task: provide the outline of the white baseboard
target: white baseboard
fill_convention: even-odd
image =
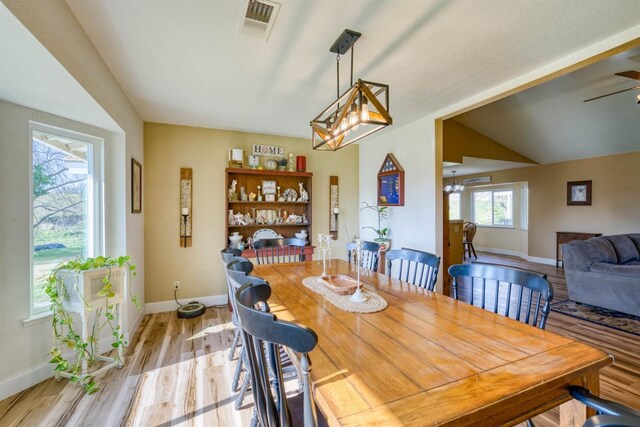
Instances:
[[[180,304],[187,304],[192,301],[197,301],[208,307],[218,305],[227,305],[227,295],[214,295],[212,296],[206,296],[183,299],[179,299]],[[169,300],[167,301],[154,302],[145,304],[145,310],[146,314],[159,313],[161,312],[174,311],[179,307],[174,300]]]
[[[131,337],[133,337],[135,332],[136,332],[142,321],[146,313],[146,311],[145,306],[142,306],[140,310],[137,311],[138,315],[135,320],[128,329],[125,334],[125,339],[128,343],[129,342],[131,341]]]
[[[526,258],[526,259],[531,262],[549,265],[554,266],[556,266],[556,260],[554,259],[550,259],[538,257],[532,257],[530,256]]]
[[[0,401],[50,378],[54,375],[54,370],[55,364],[44,362],[32,368],[17,374],[0,382]],[[102,339],[99,343],[100,354],[104,353],[112,350],[112,341],[109,336],[107,339]],[[71,362],[75,360],[73,350],[64,354],[64,357]]]
[[[476,247],[476,251],[479,251],[504,255],[514,256],[522,258],[530,262],[538,263],[547,265],[551,265],[555,266],[557,262],[553,259],[550,259],[530,256],[522,252],[503,249],[496,248]]]

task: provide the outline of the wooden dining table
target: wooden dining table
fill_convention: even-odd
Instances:
[[[374,272],[361,272],[361,282],[369,285],[388,302],[388,307],[376,313],[356,314],[338,308],[301,283],[304,278],[321,275],[323,265],[314,260],[297,263],[257,265],[252,274],[266,279],[272,287],[271,310],[278,318],[302,323],[318,334],[318,345],[310,354],[312,365],[311,375],[315,401],[331,426],[370,425],[447,425],[451,426],[482,425],[488,426],[513,425],[560,405],[560,426],[580,425],[592,413],[568,395],[567,385],[584,385],[595,394],[599,394],[599,370],[612,363],[612,357],[597,349],[567,337],[561,336]],[[341,260],[333,260],[326,270],[330,274],[346,274],[356,278],[356,267]]]

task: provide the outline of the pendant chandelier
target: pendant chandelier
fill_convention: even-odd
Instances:
[[[312,129],[312,144],[314,150],[335,151],[361,139],[393,123],[388,111],[389,101],[389,86],[359,79],[353,84],[353,46],[361,35],[360,33],[346,29],[338,38],[330,48],[330,52],[336,53],[337,87],[337,99],[310,122]],[[340,56],[351,50],[351,87],[340,96],[339,66]]]
[[[452,171],[453,179],[453,181],[449,184],[444,187],[444,191],[448,193],[459,193],[463,191],[465,187],[461,184],[456,183],[455,179],[455,175],[456,171]]]

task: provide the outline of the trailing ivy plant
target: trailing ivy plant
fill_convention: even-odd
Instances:
[[[51,271],[44,286],[45,291],[50,300],[50,309],[53,315],[52,324],[54,344],[50,353],[51,357],[50,362],[56,365],[54,372],[67,372],[70,376],[70,381],[82,384],[88,395],[98,391],[93,375],[87,374],[82,376],[82,366],[85,361],[89,367],[96,361],[98,340],[102,330],[106,327],[110,328],[113,336],[112,347],[116,350],[128,344],[124,341],[124,334],[119,325],[118,314],[114,303],[110,301],[115,295],[111,273],[111,267],[125,267],[130,279],[136,275],[136,266],[130,263],[130,256],[121,256],[117,258],[100,256],[93,258],[79,258],[59,264]],[[100,268],[109,269],[102,280],[104,285],[97,295],[104,297],[105,306],[97,309],[95,319],[88,339],[84,341],[81,334],[76,331],[71,314],[62,306],[66,296],[71,290],[67,288],[64,282],[57,274],[62,270],[69,270],[79,274],[86,271]],[[74,363],[64,358],[63,349],[75,350],[77,357]],[[137,308],[142,308],[139,298],[130,293],[130,298]],[[81,301],[90,311],[92,307],[85,301]],[[121,363],[119,352],[116,352],[116,361]]]

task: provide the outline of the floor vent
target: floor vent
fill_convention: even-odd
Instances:
[[[281,4],[266,0],[248,0],[248,2],[243,24],[241,28],[241,31],[246,34],[254,37],[258,37],[267,40],[271,32]]]

